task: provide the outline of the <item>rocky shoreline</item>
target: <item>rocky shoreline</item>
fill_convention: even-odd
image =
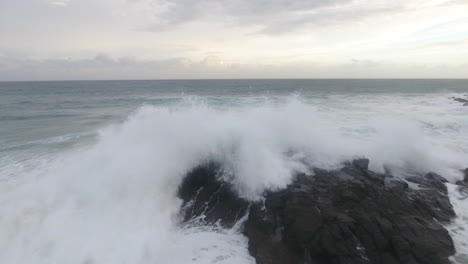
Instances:
[[[264,201],[252,203],[238,197],[231,184],[222,180],[220,176],[220,167],[213,163],[195,168],[187,175],[179,189],[179,196],[184,202],[181,212],[183,221],[188,222],[197,219],[205,224],[219,224],[225,227],[231,227],[247,214],[242,231],[249,240],[249,251],[258,264],[301,263],[314,264],[322,263],[351,264],[377,263],[392,264],[402,263],[421,264],[450,264],[449,257],[455,253],[453,241],[444,225],[450,222],[455,213],[448,197],[445,178],[434,173],[400,179],[388,174],[378,174],[368,169],[369,159],[359,159],[345,164],[339,170],[328,170],[314,169],[314,175],[299,174],[288,187],[280,191],[266,193]],[[468,183],[461,181],[460,186]]]
[[[455,97],[452,97],[453,101],[461,103],[465,106],[468,106],[468,98],[464,99],[466,98]]]

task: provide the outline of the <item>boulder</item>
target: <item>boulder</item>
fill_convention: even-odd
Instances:
[[[468,99],[453,97],[452,98],[453,100],[457,102],[463,103],[464,106],[468,106]]]
[[[463,187],[468,188],[468,168],[467,168],[463,170],[462,171],[464,177],[463,180],[458,181],[455,183],[461,187]]]
[[[369,160],[361,159],[346,164],[339,170],[314,169],[314,175],[299,174],[285,190],[265,193],[263,202],[250,203],[237,197],[230,184],[223,181],[217,174],[220,169],[212,166],[197,168],[190,173],[182,185],[179,194],[185,203],[184,216],[185,221],[205,215],[204,219],[211,223],[219,222],[229,228],[245,212],[249,211],[248,217],[244,224],[243,233],[249,238],[249,251],[259,264],[301,263],[314,264],[322,263],[349,264],[381,263],[388,264],[450,264],[449,258],[454,252],[453,242],[449,234],[442,224],[449,222],[455,215],[447,194],[444,177],[433,173],[408,179],[408,181],[420,186],[416,189],[409,188],[406,181],[398,178],[373,172],[368,169]]]
[[[363,158],[359,159],[353,160],[352,164],[356,167],[360,169],[365,171],[368,170],[369,162],[369,160],[365,158]]]
[[[178,195],[184,202],[182,206],[181,214],[184,222],[192,220],[196,220],[202,224],[213,224],[218,223],[231,228],[240,218],[246,214],[249,204],[250,203],[238,197],[230,183],[223,181],[220,177],[221,167],[214,163],[209,164],[195,168],[187,174],[179,188]]]

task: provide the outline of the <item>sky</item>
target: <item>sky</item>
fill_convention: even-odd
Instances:
[[[0,81],[29,80],[172,79],[238,78],[468,78],[468,0],[204,0],[0,0]]]

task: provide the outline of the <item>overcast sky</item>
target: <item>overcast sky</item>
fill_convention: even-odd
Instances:
[[[468,0],[219,0],[0,0],[0,80],[119,79],[239,78],[468,78]]]

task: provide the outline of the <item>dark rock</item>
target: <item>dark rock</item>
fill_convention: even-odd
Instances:
[[[460,98],[452,97],[453,100],[457,102],[463,103],[464,106],[468,106],[468,99]]]
[[[393,179],[382,184],[374,179],[381,179],[386,177],[376,174],[372,177],[364,170],[365,166],[358,166],[353,162],[354,167],[346,166],[339,171],[329,172],[316,170],[310,184],[310,191],[299,191],[293,187],[288,188],[282,197],[283,204],[277,203],[274,209],[267,205],[264,214],[255,214],[250,216],[244,233],[250,238],[258,236],[263,237],[253,241],[263,241],[259,244],[252,242],[249,245],[251,252],[256,258],[258,263],[437,263],[450,263],[447,257],[454,253],[453,243],[448,233],[438,221],[444,222],[449,221],[454,214],[447,196],[441,194],[439,185],[434,183],[445,180],[432,174],[422,181],[428,187],[422,191],[410,190],[405,182]],[[277,248],[279,237],[287,247],[281,251],[295,262],[276,261],[276,258],[269,258],[269,252]],[[275,226],[261,232],[249,225],[249,221],[269,221],[266,219],[274,219]],[[268,241],[277,238],[273,246],[268,249]],[[282,230],[280,236],[277,230]],[[270,199],[267,195],[266,202]]]
[[[179,189],[178,194],[180,198],[184,200],[182,215],[184,222],[198,217],[203,223],[210,224],[219,223],[227,227],[233,226],[240,218],[246,214],[249,204],[250,203],[238,197],[234,191],[231,184],[224,181],[219,178],[220,169],[218,165],[212,163],[193,169],[184,179]]]
[[[463,170],[462,171],[464,175],[464,176],[463,180],[457,181],[456,183],[458,186],[457,190],[464,198],[462,199],[468,199],[468,168],[467,168]]]
[[[467,168],[463,170],[462,171],[462,172],[464,176],[463,180],[457,181],[456,184],[461,186],[460,187],[460,188],[463,187],[467,189],[468,189],[468,168]]]
[[[436,181],[446,183],[449,181],[447,180],[443,177],[435,173],[431,172],[429,172],[429,173],[425,175],[425,178],[430,180],[432,181]]]
[[[369,163],[369,159],[363,158],[359,159],[357,159],[352,162],[353,165],[360,169],[365,171],[368,170]]]
[[[249,251],[255,258],[257,264],[278,263],[298,263],[299,259],[297,259],[296,254],[283,242],[282,231],[281,229],[282,223],[278,222],[282,219],[276,216],[281,211],[275,212],[271,211],[276,207],[272,207],[267,211],[258,204],[250,207],[249,218],[245,224],[244,231],[249,236]]]
[[[373,181],[377,181],[381,184],[383,184],[385,180],[385,175],[378,174],[372,171],[368,170],[369,160],[367,159],[357,159],[352,162],[352,165],[348,164],[345,164],[345,167],[341,169],[341,171],[351,175],[364,176]]]
[[[394,189],[398,191],[404,191],[404,190],[408,189],[408,183],[404,182],[405,181],[391,179],[386,181],[385,182],[385,187],[389,189]]]
[[[362,159],[344,165],[343,169],[328,171],[314,168],[314,176],[299,174],[292,184],[282,191],[266,193],[264,201],[251,204],[248,218],[245,223],[243,232],[249,239],[249,251],[259,264],[301,263],[312,264],[361,264],[372,263],[395,264],[399,263],[418,264],[450,264],[448,257],[454,253],[454,244],[449,234],[442,224],[448,223],[455,214],[449,200],[443,177],[432,172],[424,176],[410,177],[407,181],[420,185],[418,189],[409,188],[407,182],[398,178],[379,174],[368,170],[368,160]],[[192,179],[182,185],[180,195],[187,202],[194,199],[196,205],[189,206],[195,213],[185,214],[186,219],[199,215],[200,211],[217,212],[210,216],[210,222],[216,222],[216,216],[221,218],[226,227],[235,222],[234,211],[244,212],[248,206],[247,202],[237,198],[230,185],[217,178],[213,168],[198,168],[187,177]],[[228,193],[220,196],[217,203],[210,202],[217,190]],[[202,194],[205,204],[200,201]]]
[[[447,181],[446,179],[439,175],[431,172],[427,174],[423,177],[419,176],[413,176],[405,178],[410,182],[418,184],[421,188],[437,190],[442,193],[447,194],[447,188],[445,184]]]

